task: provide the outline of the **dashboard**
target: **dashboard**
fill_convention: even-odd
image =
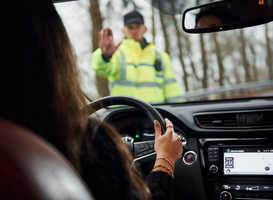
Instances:
[[[248,98],[250,99],[226,100],[195,102],[189,102],[181,104],[175,104],[153,105],[164,118],[168,118],[173,122],[174,126],[175,132],[179,134],[184,146],[184,150],[183,154],[176,164],[175,169],[175,199],[192,200],[241,200],[245,199],[260,200],[273,200],[273,98]],[[140,111],[135,108],[126,106],[122,106],[115,108],[110,108],[99,114],[99,118],[113,125],[120,133],[122,137],[126,137],[135,142],[139,142],[152,141],[147,146],[149,152],[153,147],[154,134],[153,123]],[[153,165],[153,160],[148,164],[141,167],[144,174],[148,174]]]

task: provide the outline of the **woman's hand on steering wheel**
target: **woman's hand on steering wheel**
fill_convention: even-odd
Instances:
[[[174,166],[175,163],[183,153],[182,142],[181,142],[179,137],[174,131],[172,122],[168,119],[166,117],[165,122],[166,126],[166,130],[165,134],[162,135],[162,130],[160,124],[156,120],[154,121],[155,135],[155,143],[154,148],[157,154],[157,158],[164,158],[171,162]]]

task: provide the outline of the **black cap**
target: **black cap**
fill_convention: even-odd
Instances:
[[[133,11],[129,13],[124,16],[124,25],[126,26],[132,23],[143,24],[144,24],[144,20],[142,15],[137,11]]]

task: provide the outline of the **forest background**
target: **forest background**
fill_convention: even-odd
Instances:
[[[99,31],[106,27],[112,27],[114,34],[114,39],[116,44],[123,39],[122,31],[123,25],[123,15],[133,10],[137,10],[144,15],[145,24],[148,28],[148,32],[144,35],[148,42],[154,42],[159,50],[167,51],[171,58],[172,65],[176,73],[177,79],[183,89],[183,93],[199,89],[214,88],[231,85],[273,79],[272,50],[273,24],[271,23],[250,28],[216,33],[204,34],[187,34],[182,29],[182,15],[178,13],[171,15],[165,14],[152,6],[153,2],[146,0],[81,0],[77,2],[55,4],[56,8],[60,15],[65,25],[77,56],[81,78],[82,88],[84,92],[89,98],[94,99],[109,95],[108,80],[97,76],[91,67],[90,62],[92,54],[98,47],[98,35]],[[183,10],[183,4],[173,5],[177,10]]]

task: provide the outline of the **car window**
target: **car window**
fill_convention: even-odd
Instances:
[[[86,0],[64,3],[56,3],[55,6],[61,17],[67,30],[78,59],[78,63],[82,84],[82,89],[87,96],[92,99],[96,99],[105,95],[109,95],[109,83],[105,80],[101,82],[97,82],[96,72],[91,67],[91,60],[93,53],[98,47],[98,27],[101,27],[95,23],[102,23],[102,28],[108,27],[112,27],[115,45],[125,38],[122,31],[124,25],[123,16],[127,13],[135,9],[143,14],[147,31],[144,36],[148,43],[154,42],[158,50],[167,52],[170,57],[172,67],[174,71],[176,79],[182,89],[182,94],[183,100],[178,102],[238,98],[244,98],[260,96],[272,96],[273,92],[273,59],[272,55],[273,27],[272,23],[269,23],[249,28],[240,29],[214,33],[196,34],[191,34],[185,33],[182,29],[182,14],[169,15],[159,11],[157,6],[153,7],[148,1],[142,0],[133,1],[109,0],[102,0],[97,2]],[[187,5],[180,4],[181,10],[185,9]],[[90,9],[90,2],[93,2],[92,9]]]

